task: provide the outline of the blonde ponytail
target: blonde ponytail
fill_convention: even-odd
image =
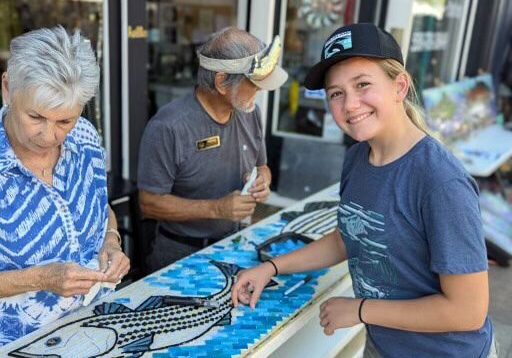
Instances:
[[[377,63],[388,76],[390,78],[394,80],[400,74],[404,74],[409,84],[409,89],[403,104],[407,115],[413,124],[419,129],[430,136],[436,137],[428,128],[425,122],[425,117],[424,112],[419,102],[417,94],[412,78],[405,68],[398,61],[391,59],[386,59],[382,60],[378,60]]]

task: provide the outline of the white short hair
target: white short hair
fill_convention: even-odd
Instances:
[[[7,74],[9,82],[9,92],[11,97],[15,93],[29,91],[35,104],[45,108],[52,109],[62,107],[72,107],[78,105],[82,107],[96,94],[99,85],[100,71],[90,41],[82,36],[77,30],[73,35],[69,35],[61,25],[53,28],[43,28],[24,34],[13,39],[10,45],[10,57],[7,64]]]

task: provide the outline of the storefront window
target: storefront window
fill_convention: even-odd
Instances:
[[[193,88],[198,65],[196,50],[208,37],[212,33],[228,26],[237,26],[237,8],[238,0],[195,1],[191,0],[149,0],[146,7],[147,11],[149,32],[148,36],[149,56],[148,74],[150,103],[149,115],[153,115],[158,108],[189,91]]]
[[[3,73],[6,69],[6,65],[9,54],[9,47],[11,39],[26,32],[43,27],[52,27],[60,24],[70,32],[76,29],[80,30],[82,34],[90,40],[97,56],[100,67],[103,67],[103,0],[82,0],[0,0],[0,72]],[[100,94],[86,105],[83,115],[92,122],[103,137],[102,107],[101,105],[103,97],[101,92],[103,88],[100,84]]]
[[[412,8],[413,19],[410,44],[409,45],[406,66],[417,82],[418,89],[422,89],[437,86],[443,83],[450,83],[456,79],[456,73],[461,56],[463,35],[470,0],[415,0]]]
[[[353,23],[358,2],[354,0],[291,0],[287,2],[284,38],[283,66],[289,74],[289,79],[276,95],[279,100],[275,107],[273,125],[273,133],[279,135],[304,135],[330,141],[337,141],[339,136],[339,130],[335,125],[325,103],[323,90],[319,91],[306,91],[303,85],[307,72],[320,58],[321,49],[325,39],[340,26]]]

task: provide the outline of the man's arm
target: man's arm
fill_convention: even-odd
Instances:
[[[253,197],[248,195],[241,196],[240,192],[236,191],[222,198],[214,200],[191,200],[168,194],[160,195],[154,194],[140,189],[139,196],[139,201],[142,212],[145,217],[158,220],[175,221],[187,221],[205,219],[223,219],[237,221],[253,214],[256,203]]]

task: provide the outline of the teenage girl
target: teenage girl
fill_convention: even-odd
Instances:
[[[316,270],[334,265],[347,259],[356,298],[335,297],[323,302],[320,309],[320,318],[325,334],[330,335],[337,329],[365,323],[368,334],[364,357],[444,357],[496,357],[492,325],[487,315],[489,296],[486,252],[479,208],[477,185],[461,165],[439,142],[428,135],[420,112],[414,103],[416,98],[412,79],[405,69],[400,47],[390,34],[371,24],[353,24],[336,30],[325,42],[320,61],[310,70],[305,83],[308,89],[324,88],[333,117],[340,128],[358,142],[347,151],[342,170],[337,230],[304,248],[241,272],[232,292],[233,305],[248,304],[254,308],[265,285],[274,275]]]

